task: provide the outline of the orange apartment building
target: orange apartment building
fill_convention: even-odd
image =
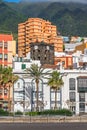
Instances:
[[[51,44],[54,44],[54,51],[61,52],[63,51],[63,39],[62,37],[57,35],[57,28],[56,26],[51,24],[52,23],[46,20],[44,20],[40,18],[29,18],[28,20],[23,23],[18,24],[18,55],[24,57],[25,57],[28,52],[30,52],[30,46],[29,44],[33,42],[33,43],[38,42],[39,42],[39,43],[43,41],[43,42]]]
[[[8,34],[0,34],[0,65],[7,67],[7,66],[12,67],[12,59],[13,55],[16,55],[16,41],[13,40],[13,36]]]

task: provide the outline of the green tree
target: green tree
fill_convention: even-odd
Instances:
[[[50,78],[48,80],[48,84],[53,90],[54,88],[55,94],[55,104],[54,109],[57,109],[57,89],[58,91],[61,87],[62,85],[63,87],[63,81],[60,73],[56,71],[53,71]]]
[[[0,87],[3,83],[3,79],[4,73],[4,69],[1,65],[0,68]]]
[[[18,76],[13,74],[12,69],[13,68],[7,67],[9,68],[5,68],[5,72],[4,79],[5,83],[8,87],[8,110],[11,111],[11,96],[10,98],[11,94],[11,87],[13,87],[14,82],[16,82],[17,81],[19,77]]]
[[[35,81],[36,85],[36,111],[39,111],[38,101],[38,97],[39,85],[39,80],[43,78],[44,74],[43,72],[44,70],[45,69],[40,66],[39,68],[38,64],[32,64],[31,67],[26,69],[26,72],[29,73],[30,73],[31,77],[33,77]]]
[[[9,112],[11,109],[11,96],[10,98],[11,94],[10,91],[11,93],[11,87],[13,86],[14,82],[18,80],[18,76],[13,74],[12,72],[12,68],[9,67],[5,68],[1,66],[0,67],[0,86],[6,87],[7,85],[8,89],[8,108]]]

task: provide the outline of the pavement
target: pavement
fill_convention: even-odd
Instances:
[[[65,123],[79,122],[87,122],[87,115],[85,116],[70,116],[72,117],[64,116],[23,116],[9,117],[11,116],[5,117],[0,117],[0,123],[62,123],[67,122]]]

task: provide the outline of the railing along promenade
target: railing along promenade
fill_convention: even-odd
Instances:
[[[48,116],[16,116],[12,117],[8,116],[9,117],[2,117],[4,116],[0,117],[0,123],[58,123],[61,122],[59,123],[66,122],[87,122],[87,115],[83,116],[71,116],[73,117],[65,116],[52,116],[46,115]]]

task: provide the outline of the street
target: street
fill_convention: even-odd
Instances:
[[[79,122],[81,123],[0,123],[0,130],[87,130],[87,123],[83,123]]]

